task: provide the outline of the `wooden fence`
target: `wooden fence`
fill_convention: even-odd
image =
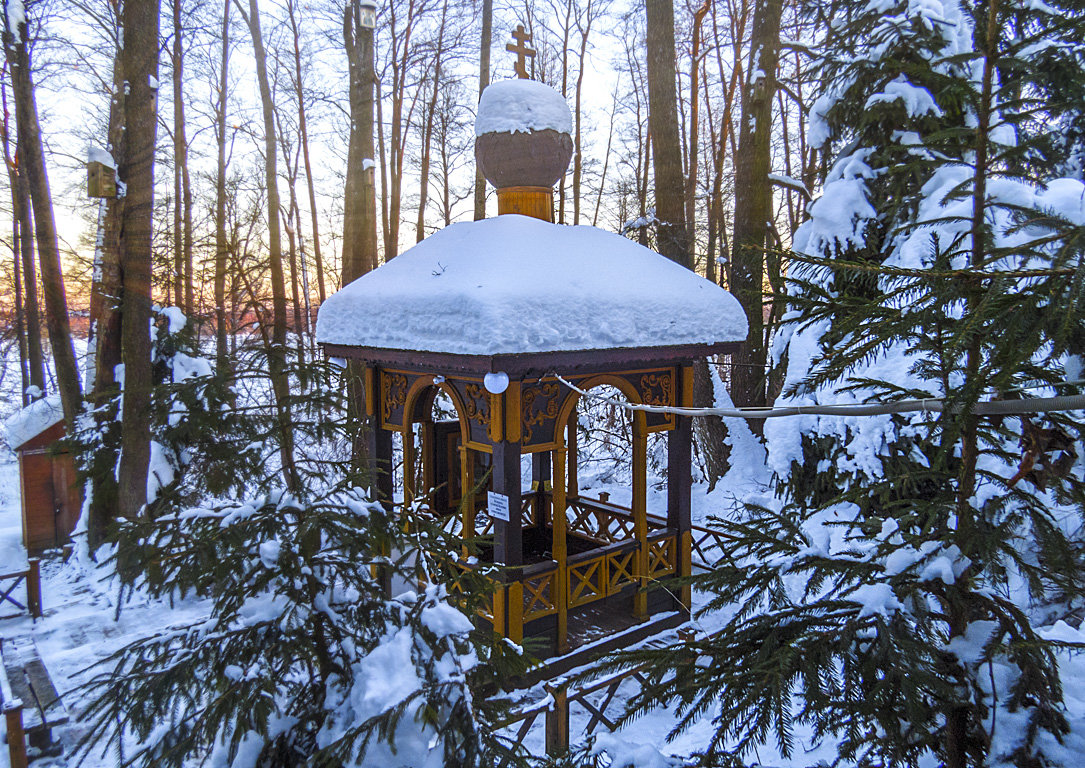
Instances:
[[[647,683],[643,664],[593,680],[571,685],[561,678],[543,684],[548,696],[518,711],[499,727],[512,728],[518,725],[513,740],[520,744],[540,717],[544,718],[544,741],[547,754],[554,757],[560,756],[569,750],[571,740],[570,714],[573,707],[581,707],[590,717],[582,732],[584,736],[590,736],[601,725],[612,731],[616,729],[618,715],[608,715],[608,710],[613,703],[619,688],[626,680],[634,680],[642,686]],[[690,630],[678,630],[678,642],[686,642],[695,635]],[[509,754],[496,767],[505,768],[511,758]]]
[[[38,558],[29,558],[27,570],[0,575],[0,604],[7,602],[17,607],[19,612],[28,611],[33,618],[40,618],[42,614],[42,604],[40,570],[40,562]],[[12,595],[16,588],[25,581],[26,588],[26,605],[20,602]],[[19,614],[8,614],[0,618],[10,618]]]

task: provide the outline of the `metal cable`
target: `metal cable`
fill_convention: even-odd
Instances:
[[[685,416],[713,416],[729,418],[760,419],[802,415],[867,416],[912,412],[943,412],[946,408],[944,399],[934,398],[895,401],[891,403],[831,405],[804,405],[768,408],[690,408],[633,404],[583,390],[554,372],[554,377],[563,384],[581,395],[629,410]],[[1085,409],[1085,394],[1052,397],[980,402],[972,411],[980,415],[1014,415]]]

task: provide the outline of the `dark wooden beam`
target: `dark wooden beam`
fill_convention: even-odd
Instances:
[[[494,559],[495,563],[516,567],[523,565],[522,534],[520,455],[520,442],[499,441],[493,445],[493,491],[508,497],[509,521],[495,520]]]
[[[666,346],[486,355],[465,355],[426,351],[399,350],[332,344],[321,344],[327,356],[361,360],[371,365],[412,370],[422,370],[436,374],[452,373],[482,375],[493,372],[503,372],[513,379],[540,378],[552,373],[561,375],[611,372],[621,368],[651,367],[687,363],[710,355],[734,353],[739,348],[739,342],[720,342],[711,344],[678,345]]]

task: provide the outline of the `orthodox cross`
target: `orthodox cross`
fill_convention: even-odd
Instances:
[[[517,26],[511,35],[517,40],[516,44],[510,43],[506,44],[506,50],[517,54],[517,60],[515,64],[515,71],[520,79],[529,79],[529,75],[526,67],[526,58],[534,57],[537,51],[525,44],[532,42],[533,36],[531,33],[526,32],[522,24]]]

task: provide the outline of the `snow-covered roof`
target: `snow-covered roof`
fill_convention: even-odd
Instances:
[[[60,397],[57,393],[48,397],[40,399],[21,409],[8,418],[4,424],[9,445],[13,450],[18,448],[51,427],[63,420],[63,414]]]
[[[737,300],[722,288],[662,256],[619,235],[588,226],[564,226],[509,213],[486,220],[450,225],[326,299],[318,314],[317,337],[321,343],[369,348],[484,355],[710,344],[744,340],[748,321]]]
[[[572,130],[572,116],[565,99],[556,91],[543,83],[524,79],[496,81],[486,87],[481,96],[476,117],[475,130],[476,136],[492,133],[536,132],[550,129],[560,133],[570,134]]]

